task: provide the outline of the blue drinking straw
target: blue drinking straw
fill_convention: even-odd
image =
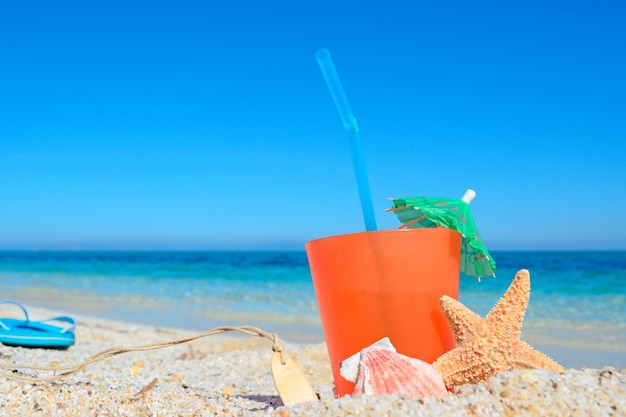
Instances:
[[[333,63],[330,53],[327,49],[323,48],[316,52],[316,58],[320,67],[334,101],[342,120],[344,127],[348,133],[354,170],[355,172],[365,226],[367,231],[375,231],[377,229],[373,206],[365,162],[362,149],[357,122],[352,112],[341,83]]]

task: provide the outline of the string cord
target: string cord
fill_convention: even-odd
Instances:
[[[252,326],[222,326],[197,335],[175,339],[173,340],[132,347],[128,346],[120,346],[107,349],[93,355],[83,362],[78,364],[64,367],[52,367],[12,364],[10,363],[0,363],[0,368],[6,371],[0,371],[0,375],[9,379],[18,380],[34,383],[57,380],[77,372],[85,368],[90,364],[111,358],[128,352],[147,351],[160,349],[185,343],[209,336],[232,331],[237,331],[251,336],[267,338],[272,342],[272,350],[280,354],[282,364],[286,363],[283,351],[283,345],[280,341],[277,334],[267,332],[259,328]],[[21,374],[20,370],[50,371],[54,374],[47,376],[36,376],[34,377]],[[8,373],[6,369],[12,369]]]

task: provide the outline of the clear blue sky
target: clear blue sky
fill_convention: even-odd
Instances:
[[[488,249],[626,249],[626,3],[619,1],[402,1],[379,2],[311,1],[128,1],[92,2],[11,1],[0,4],[0,248],[209,249],[256,248],[303,249],[304,242],[321,237],[364,230],[347,138],[314,56],[317,49],[329,48],[359,125],[379,229],[391,229],[399,225],[394,215],[385,212],[388,197],[417,195],[459,197],[470,187],[479,194],[472,204],[475,219]]]

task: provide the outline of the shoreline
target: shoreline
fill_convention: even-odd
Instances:
[[[41,310],[40,319],[56,315],[70,315],[84,318],[88,321],[109,320],[114,324],[129,323],[135,325],[174,329],[191,334],[201,333],[216,327],[252,325],[276,334],[284,341],[296,344],[324,344],[323,330],[319,318],[261,313],[253,317],[222,313],[213,315],[205,314],[191,315],[178,312],[174,306],[164,306],[152,299],[133,305],[114,305],[112,299],[98,304],[86,299],[77,304],[73,298],[68,299],[52,298],[46,300],[39,295],[34,296],[25,292],[18,300],[30,310]],[[585,322],[565,320],[539,320],[525,319],[521,339],[554,359],[566,368],[582,369],[584,367],[600,368],[606,366],[612,366],[618,369],[626,369],[626,323],[598,322]],[[18,310],[9,307],[6,311],[12,314]],[[9,298],[14,298],[19,294],[7,294]],[[70,308],[63,308],[62,304],[68,304]],[[38,309],[34,306],[45,306]]]
[[[534,415],[550,411],[589,414],[593,411],[610,410],[626,416],[626,369],[620,370],[615,367],[568,369],[562,374],[541,370],[526,370],[501,373],[483,383],[459,388],[449,399],[410,399],[398,396],[333,398],[332,378],[325,345],[321,343],[294,343],[283,340],[285,352],[295,360],[321,399],[320,403],[304,403],[284,407],[272,381],[269,363],[272,353],[272,343],[266,339],[228,333],[151,351],[130,352],[92,364],[70,376],[58,381],[30,383],[0,377],[0,388],[5,394],[0,410],[3,415],[19,415],[82,416],[102,414],[114,416],[188,415],[313,416],[358,415],[391,415],[395,416],[424,415],[500,415],[513,410],[518,415]],[[140,346],[200,334],[196,331],[125,322],[75,313],[77,323],[76,344],[66,350],[33,349],[2,347],[0,362],[10,363],[8,370],[11,375],[17,365],[58,366],[76,365],[94,354],[115,346]],[[27,306],[30,316],[36,320],[68,312]],[[19,368],[20,375],[42,375],[34,371]],[[0,308],[3,317],[8,317],[7,308]],[[554,396],[546,395],[546,390],[552,390]]]

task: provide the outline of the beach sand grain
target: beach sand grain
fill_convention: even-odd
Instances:
[[[0,361],[9,376],[0,378],[0,415],[13,416],[240,416],[417,416],[590,415],[626,415],[626,370],[612,367],[571,369],[558,373],[542,370],[521,370],[501,373],[480,384],[458,387],[452,396],[446,399],[411,399],[400,396],[333,398],[332,379],[325,344],[308,344],[284,343],[285,352],[293,358],[307,377],[320,398],[320,402],[283,406],[272,381],[270,366],[272,342],[263,338],[232,334],[223,334],[151,351],[130,352],[92,364],[74,374],[55,381],[35,382],[15,380],[13,376],[44,376],[50,374],[16,367],[17,365],[50,366],[68,366],[80,363],[102,350],[117,346],[136,346],[167,341],[198,334],[192,331],[133,324],[77,315],[76,344],[67,350],[32,349],[0,346]],[[32,317],[48,317],[57,313],[39,309],[29,309]]]

